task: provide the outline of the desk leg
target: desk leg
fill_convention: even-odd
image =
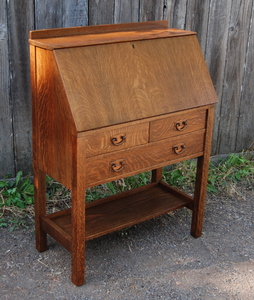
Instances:
[[[151,182],[158,182],[162,180],[162,168],[160,168],[152,170],[152,177]]]
[[[193,213],[192,218],[191,235],[196,238],[200,237],[202,234],[202,230],[204,214],[205,203],[206,195],[206,190],[208,174],[208,169],[209,161],[207,162],[204,161],[204,156],[198,158],[197,166],[196,187],[195,185],[194,200]]]
[[[208,178],[208,173],[210,158],[210,150],[212,135],[212,130],[214,114],[214,109],[213,107],[208,110],[207,121],[207,129],[205,143],[204,155],[198,158],[197,165],[196,182],[194,196],[193,214],[192,217],[191,235],[198,239],[202,234],[202,230],[204,213],[206,194],[206,190]]]
[[[41,226],[40,217],[46,215],[46,174],[35,167],[34,168],[34,194],[35,216],[36,238],[36,247],[39,252],[42,252],[47,250],[47,236],[46,232],[42,230]]]
[[[84,198],[85,191],[82,183],[81,186],[77,185],[72,191],[72,208],[71,212],[72,224],[72,233],[71,244],[72,248],[71,252],[72,256],[72,282],[76,285],[82,285],[85,281],[85,196]]]

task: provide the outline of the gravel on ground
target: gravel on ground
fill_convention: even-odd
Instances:
[[[254,188],[249,186],[239,186],[230,194],[218,194],[208,195],[202,237],[195,239],[190,234],[191,212],[187,209],[178,210],[115,233],[87,242],[86,247],[86,283],[78,288],[70,282],[71,268],[71,260],[70,253],[49,237],[49,250],[41,254],[35,248],[35,237],[33,223],[26,229],[19,229],[12,232],[7,228],[0,229],[0,299],[12,300],[21,299],[42,299],[91,300],[124,299],[133,300],[142,299],[146,300],[153,299],[206,300],[210,299],[223,300],[254,300]]]

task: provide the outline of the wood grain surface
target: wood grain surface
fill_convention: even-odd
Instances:
[[[35,146],[38,150],[36,166],[50,176],[63,183],[66,187],[71,188],[72,186],[72,171],[73,163],[72,156],[76,141],[73,144],[71,136],[75,136],[76,131],[69,105],[67,101],[61,79],[54,60],[54,52],[36,48],[36,55],[37,62],[36,67],[36,85],[37,89],[36,93],[36,97],[33,102],[34,115],[37,123],[33,133],[35,142]]]
[[[163,183],[154,183],[149,185],[105,198],[86,205],[86,235],[85,239],[89,240],[132,225],[146,220],[153,216],[159,215],[182,207],[188,205],[192,205],[193,199],[185,194],[174,190],[169,186]],[[63,211],[47,215],[47,217],[43,217],[42,220],[43,227],[61,244],[70,252],[71,234],[71,209],[63,210]],[[60,231],[63,238],[59,240]],[[154,204],[156,200],[156,206]]]
[[[77,287],[85,282],[85,241],[135,224],[162,214],[185,206],[193,210],[191,232],[194,237],[200,237],[202,229],[213,120],[213,105],[217,100],[196,36],[192,33],[173,35],[153,38],[124,42],[121,34],[130,32],[125,30],[114,33],[95,34],[100,41],[101,36],[119,35],[119,38],[107,44],[99,44],[90,39],[88,35],[79,35],[83,29],[78,28],[76,38],[87,39],[88,45],[76,45],[67,34],[74,29],[67,29],[63,38],[58,36],[63,30],[39,31],[37,37],[49,33],[53,41],[61,39],[61,47],[52,49],[30,42],[30,71],[33,102],[32,108],[33,122],[33,157],[35,192],[36,247],[40,251],[47,250],[47,233],[71,252],[72,269],[71,280]],[[152,183],[138,189],[97,201],[87,205],[85,198],[87,188],[143,172],[152,170]],[[162,167],[191,158],[198,158],[196,183],[193,199],[162,182]],[[46,216],[46,173],[70,189],[72,193],[72,206],[70,210]],[[144,24],[137,24],[136,30],[142,33]],[[134,30],[129,35],[140,37]],[[152,36],[156,30],[152,27],[149,32]],[[114,25],[104,27],[111,31]],[[61,48],[67,42],[68,47]],[[127,24],[126,28],[133,27]]]
[[[244,76],[243,85],[244,89],[241,95],[240,110],[239,114],[237,132],[236,149],[254,149],[254,138],[253,134],[254,130],[254,119],[253,115],[254,109],[254,98],[252,93],[253,89],[254,67],[254,52],[251,50],[254,49],[254,26],[250,27],[250,33],[248,41],[248,45],[246,53],[247,54],[246,59],[246,70],[245,68],[246,75]],[[254,7],[253,5],[251,19],[254,20]]]
[[[178,160],[182,160],[186,157],[193,156],[202,155],[204,143],[204,130],[201,130],[195,133],[187,134],[182,136],[156,142],[141,146],[134,147],[129,150],[123,150],[112,153],[96,156],[91,158],[87,158],[86,169],[86,174],[87,178],[86,181],[88,185],[97,185],[106,179],[110,181],[114,180],[118,178],[130,176],[139,172],[145,171],[150,168],[165,165],[171,161]],[[119,161],[124,161],[124,165],[121,171],[115,172],[112,168],[112,163],[116,163]],[[184,151],[180,154],[176,154],[172,148],[183,143],[185,146]]]
[[[225,68],[225,74],[222,93],[222,99],[226,99],[229,101],[222,101],[220,109],[220,119],[219,124],[220,132],[218,136],[218,152],[229,153],[232,148],[236,149],[236,139],[239,128],[239,121],[241,106],[244,107],[244,105],[241,101],[241,95],[243,91],[242,84],[246,70],[245,68],[248,40],[248,36],[244,34],[246,30],[250,30],[248,26],[249,22],[248,20],[251,18],[253,4],[253,0],[247,0],[240,2],[232,1],[233,10],[231,10],[227,46],[227,58]]]
[[[142,41],[76,48],[56,50],[56,58],[68,98],[78,131],[83,131],[145,118],[153,116],[214,103],[217,99],[195,35],[175,38],[150,40],[148,47]],[[86,101],[92,97],[93,101]]]
[[[171,114],[167,117],[158,119],[150,123],[150,141],[156,141],[167,138],[175,136],[180,136],[180,135],[192,132],[206,128],[206,121],[207,109],[200,109],[196,110],[194,109],[187,112],[183,112]]]
[[[10,173],[14,175],[15,169],[15,160],[13,140],[13,117],[12,106],[9,100],[10,88],[10,84],[9,80],[10,76],[9,64],[8,49],[8,44],[7,13],[7,8],[6,1],[1,1],[0,4],[0,64],[1,68],[0,77],[0,97],[1,101],[0,118],[0,178],[6,174]]]
[[[132,147],[148,143],[149,139],[149,123],[145,122],[138,125],[125,126],[117,127],[117,129],[111,129],[95,130],[86,132],[85,135],[83,144],[86,151],[86,156],[88,157],[97,155],[109,152],[118,151],[123,149]],[[112,139],[116,138],[116,142],[113,143]]]
[[[182,35],[182,36],[195,34],[195,32],[173,29],[158,28],[154,27],[149,28],[148,25],[145,30],[140,30],[140,26],[136,28],[132,26],[129,26],[129,31],[125,30],[120,30],[123,27],[120,25],[117,26],[115,31],[113,30],[113,26],[106,25],[102,25],[95,28],[95,26],[87,27],[75,28],[68,28],[68,30],[59,29],[53,30],[31,31],[30,36],[29,43],[42,48],[50,50],[94,45],[109,44],[119,42],[136,41],[152,39],[159,39],[167,37],[174,37],[177,35]],[[61,32],[64,32],[66,36],[61,37]],[[118,34],[117,27],[119,27],[119,31],[121,31],[121,35]],[[92,32],[94,27],[97,32]],[[101,28],[101,33],[99,28]],[[90,29],[91,33],[89,34]],[[102,32],[107,31],[109,32]]]
[[[12,126],[12,135],[7,135],[8,131],[3,135],[7,138],[1,139],[1,143],[8,143],[10,136],[13,141],[13,152],[15,159],[15,170],[18,171],[23,170],[25,174],[31,172],[32,164],[31,155],[32,157],[31,140],[32,133],[30,88],[29,55],[29,46],[27,43],[27,34],[30,29],[33,28],[33,17],[32,10],[33,8],[28,1],[24,0],[18,1],[10,1],[6,2],[8,7],[8,14],[9,18],[8,27],[8,49],[9,71],[3,76],[10,75],[5,79],[10,81],[8,84],[10,88],[8,95],[12,109],[12,117],[6,123]],[[0,160],[5,160],[5,155]],[[1,170],[2,163],[0,163],[0,174]]]

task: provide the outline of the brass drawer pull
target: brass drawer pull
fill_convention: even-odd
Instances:
[[[120,159],[116,161],[110,163],[111,167],[111,168],[114,172],[118,172],[122,170],[125,164],[125,160],[124,159]]]
[[[175,126],[178,131],[182,131],[186,129],[188,125],[188,121],[186,120],[182,120],[177,122],[176,121]]]
[[[115,136],[111,138],[111,141],[113,145],[118,146],[122,144],[126,141],[126,136],[125,134],[122,134]]]
[[[176,155],[183,153],[185,150],[185,144],[184,143],[180,143],[180,144],[173,146],[173,151],[174,149],[175,154],[178,154]]]

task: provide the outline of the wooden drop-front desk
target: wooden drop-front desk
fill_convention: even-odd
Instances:
[[[45,251],[47,247],[47,233],[72,253],[72,282],[77,285],[84,284],[85,262],[85,241],[98,237],[182,207],[188,207],[192,212],[191,234],[195,237],[201,236],[212,131],[214,104],[217,98],[195,33],[183,30],[169,29],[166,21],[150,22],[31,31],[30,36],[31,77],[33,105],[33,146],[36,226],[36,246],[39,251]],[[84,200],[87,188],[150,170],[152,174],[152,183],[146,186],[86,204]],[[197,157],[197,173],[194,197],[190,197],[162,182],[162,167],[173,163]],[[45,173],[72,190],[72,209],[46,215]]]

